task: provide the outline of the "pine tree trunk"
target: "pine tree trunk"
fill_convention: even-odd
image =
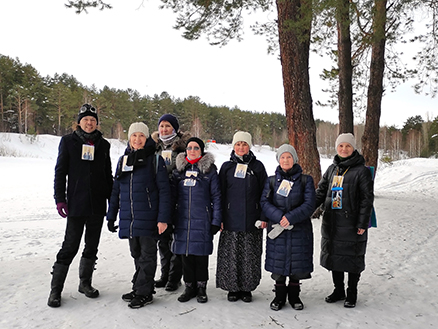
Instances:
[[[315,184],[320,180],[321,174],[320,160],[316,142],[316,127],[313,115],[312,100],[310,91],[309,74],[309,53],[311,26],[312,6],[312,0],[277,0],[280,57],[282,66],[286,115],[288,131],[289,143],[294,146],[298,154],[299,162],[302,167],[304,172],[313,176]]]
[[[350,0],[339,0],[337,10],[338,49],[339,86],[338,98],[339,108],[339,133],[354,133],[353,102],[353,94],[352,81],[353,71],[351,53],[352,44],[350,34],[350,17],[349,13],[350,7]]]
[[[386,9],[387,0],[375,0],[375,7],[373,23],[373,31],[372,50],[370,68],[370,79],[368,91],[367,107],[365,129],[362,138],[362,153],[368,166],[374,166],[377,170],[378,158],[379,132],[379,125],[381,113],[381,107],[383,91],[383,84],[385,57],[385,47],[386,41],[385,37],[386,17],[387,12]]]

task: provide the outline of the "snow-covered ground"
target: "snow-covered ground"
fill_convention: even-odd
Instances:
[[[58,215],[53,200],[53,178],[59,137],[44,135],[29,137],[24,135],[0,133],[0,274],[0,328],[222,328],[435,328],[438,324],[438,160],[424,159],[401,160],[378,170],[375,185],[375,204],[379,227],[370,229],[366,269],[359,284],[358,305],[353,309],[345,309],[342,302],[326,304],[323,298],[332,291],[331,274],[319,266],[320,219],[313,220],[315,239],[314,271],[312,279],[303,281],[301,297],[305,305],[304,311],[295,311],[288,304],[279,312],[271,311],[268,305],[273,298],[273,282],[268,272],[263,271],[263,277],[251,303],[228,303],[225,291],[215,288],[216,249],[210,259],[210,279],[208,285],[209,303],[199,304],[195,299],[183,304],[176,300],[183,288],[171,293],[158,288],[152,304],[137,310],[130,309],[119,297],[130,290],[133,265],[126,240],[121,240],[104,227],[98,257],[98,261],[93,283],[102,293],[98,299],[88,299],[77,291],[79,254],[75,259],[70,269],[63,293],[62,306],[56,310],[46,305],[50,287],[50,270],[63,239],[65,220]],[[253,152],[265,165],[270,176],[276,168],[275,152],[266,147],[253,147]],[[230,145],[210,145],[208,151],[215,153],[217,167],[229,158]],[[113,167],[126,144],[111,139]],[[324,171],[331,160],[323,159],[321,165]]]

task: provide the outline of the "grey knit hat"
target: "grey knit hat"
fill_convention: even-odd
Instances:
[[[251,149],[252,145],[252,137],[250,133],[242,131],[238,131],[234,134],[232,144],[233,148],[235,144],[242,141],[247,143]]]
[[[286,152],[290,153],[292,155],[294,163],[298,163],[298,157],[297,153],[295,149],[292,145],[286,144],[282,144],[278,149],[276,155],[277,160],[279,163],[279,160],[282,154]]]
[[[146,137],[147,139],[149,136],[149,129],[147,125],[142,122],[136,122],[131,124],[129,129],[128,132],[128,140],[129,140],[132,134],[138,132],[139,132],[143,133]]]
[[[337,138],[335,144],[336,150],[338,146],[338,145],[342,143],[348,143],[352,146],[355,151],[356,149],[356,143],[354,135],[350,133],[342,133],[344,134],[340,134]]]

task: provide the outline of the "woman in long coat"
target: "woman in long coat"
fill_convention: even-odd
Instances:
[[[270,306],[272,310],[279,310],[284,306],[287,296],[289,302],[294,309],[303,310],[303,304],[299,297],[301,280],[310,278],[313,271],[313,231],[310,217],[315,207],[315,191],[312,177],[302,174],[302,169],[298,162],[298,156],[292,145],[284,144],[277,150],[277,160],[279,164],[274,175],[267,180],[262,196],[261,203],[264,214],[269,219],[268,226],[268,236],[266,246],[266,254],[265,269],[272,273],[271,277],[275,280],[275,297]],[[286,287],[286,277],[289,277],[289,283]]]
[[[216,167],[214,163],[214,156],[210,153],[204,153],[204,143],[199,138],[193,137],[187,141],[186,152],[178,155],[176,159],[176,168],[173,172],[172,181],[172,198],[176,206],[176,214],[174,218],[174,241],[172,245],[172,252],[177,255],[181,255],[183,267],[183,276],[185,284],[185,291],[177,300],[181,302],[186,302],[196,296],[199,303],[207,302],[206,288],[209,277],[208,268],[209,255],[213,252],[213,235],[219,231],[221,223],[221,202],[219,180]]]
[[[370,171],[365,165],[365,159],[357,152],[354,135],[349,133],[339,135],[336,141],[337,154],[334,158],[333,164],[327,169],[318,185],[316,193],[316,207],[321,206],[324,211],[321,230],[321,252],[320,261],[322,266],[332,272],[332,277],[335,288],[333,293],[325,298],[326,302],[331,303],[345,299],[344,306],[350,308],[355,307],[357,299],[357,288],[361,273],[365,268],[365,257],[367,242],[367,231],[373,203],[373,183]],[[345,295],[344,282],[344,272],[348,272],[348,281],[347,296]]]
[[[252,302],[252,292],[259,285],[261,277],[261,264],[263,232],[254,225],[262,218],[260,200],[267,175],[264,165],[258,160],[250,149],[252,145],[252,138],[248,132],[239,131],[234,134],[233,141],[233,150],[229,161],[223,163],[219,173],[219,177],[221,182],[223,219],[223,229],[220,235],[217,260],[216,286],[229,292],[227,298],[231,302],[241,299],[245,302]]]
[[[165,161],[168,174],[170,179],[175,168],[175,162],[178,154],[185,151],[187,141],[191,136],[189,132],[184,133],[179,130],[180,126],[177,117],[171,114],[163,114],[158,121],[158,131],[152,133],[151,136],[156,143],[156,153],[161,155]],[[161,272],[160,279],[155,281],[155,287],[160,288],[165,287],[165,291],[174,291],[178,289],[181,284],[182,268],[181,258],[171,252],[171,246],[173,239],[173,230],[172,225],[169,225],[165,232],[160,235],[158,246],[161,263]]]

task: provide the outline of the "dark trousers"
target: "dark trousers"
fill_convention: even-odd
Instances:
[[[348,288],[353,291],[357,291],[358,282],[359,282],[361,273],[352,273],[348,272]],[[332,271],[332,276],[335,287],[335,288],[344,289],[344,272],[334,271]]]
[[[182,255],[183,273],[184,278],[184,282],[189,283],[203,282],[208,281],[209,277],[208,268],[209,260],[209,256],[200,256],[190,255],[188,256]]]
[[[181,280],[182,274],[182,265],[181,256],[173,254],[171,250],[171,246],[173,239],[171,225],[169,225],[167,229],[160,236],[158,243],[158,247],[160,255],[161,269],[161,279],[165,281],[178,282]]]
[[[134,259],[135,271],[132,281],[133,285],[133,290],[139,295],[149,295],[153,293],[154,289],[154,278],[157,265],[157,240],[151,237],[144,236],[140,237],[134,237],[129,239],[129,243],[131,255]]]
[[[64,240],[61,248],[56,257],[56,262],[63,265],[69,265],[71,264],[79,249],[83,233],[85,227],[85,235],[84,240],[85,244],[82,257],[88,259],[95,261],[97,258],[98,247],[100,239],[103,221],[103,216],[86,216],[82,217],[67,217],[67,222]]]

